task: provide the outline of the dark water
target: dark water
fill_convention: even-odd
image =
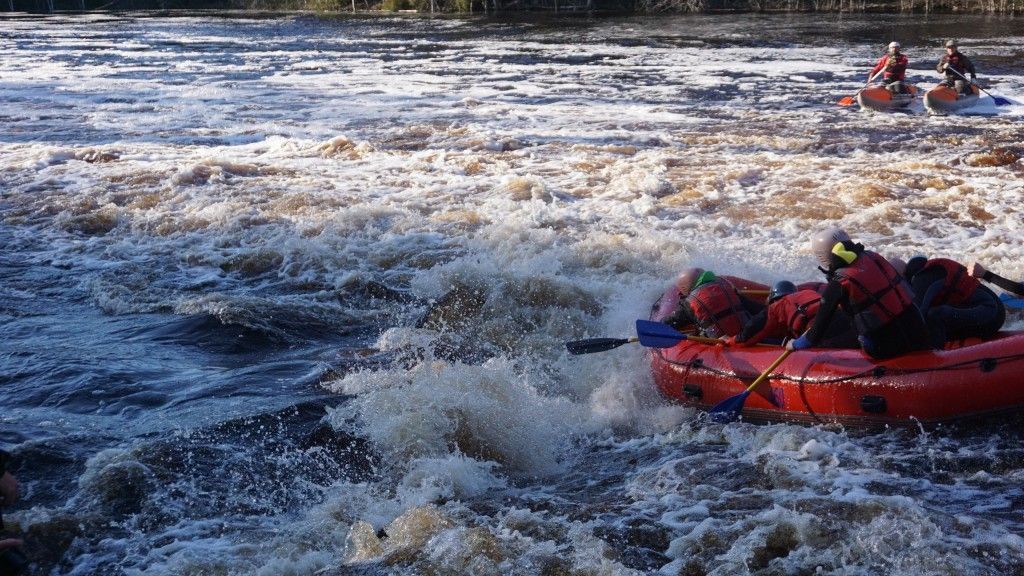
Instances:
[[[1013,574],[1024,570],[1024,463],[1019,419],[959,429],[862,432],[829,427],[718,425],[656,396],[639,347],[574,358],[563,351],[567,339],[626,334],[677,270],[692,262],[765,281],[811,274],[805,238],[823,224],[840,223],[888,250],[979,257],[1009,275],[1020,275],[1021,105],[979,107],[984,116],[872,115],[835,106],[836,99],[857,90],[884,44],[897,37],[911,55],[913,80],[926,87],[942,40],[954,35],[976,60],[985,85],[1015,101],[1023,86],[1020,22],[1012,18],[809,15],[502,21],[476,20],[88,16],[0,18],[0,386],[2,435],[25,493],[4,519],[23,532],[38,574]]]

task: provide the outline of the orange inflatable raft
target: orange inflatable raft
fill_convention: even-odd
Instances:
[[[947,423],[1013,412],[1024,412],[1024,332],[1001,332],[992,340],[951,343],[946,350],[919,352],[879,362],[857,349],[810,349],[792,352],[744,401],[742,415],[745,420],[826,423],[867,426]],[[779,346],[733,347],[683,340],[671,348],[650,348],[652,375],[662,394],[673,400],[706,409],[743,392],[784,350]],[[660,321],[667,306],[655,307],[651,318]],[[671,289],[661,300],[673,297]]]

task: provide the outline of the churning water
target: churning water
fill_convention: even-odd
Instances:
[[[0,18],[0,439],[14,451],[25,497],[4,519],[24,531],[39,573],[132,575],[283,574],[803,574],[998,575],[1024,573],[1024,437],[1019,419],[963,429],[858,431],[791,425],[713,424],[656,396],[639,346],[570,357],[563,342],[593,336],[625,336],[679,269],[691,263],[764,282],[815,278],[806,238],[822,226],[840,224],[871,248],[902,257],[923,253],[981,260],[1005,276],[1024,277],[1021,244],[1024,179],[1024,40],[1020,20],[961,17],[750,15],[539,21],[392,18],[60,16]],[[911,59],[910,79],[928,88],[943,39],[953,36],[974,60],[984,85],[1015,104],[997,108],[986,97],[970,117],[862,113],[835,103],[858,89],[888,40],[900,39]]]

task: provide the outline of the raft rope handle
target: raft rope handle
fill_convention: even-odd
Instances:
[[[1024,360],[1024,353],[999,357],[987,357],[963,362],[939,368],[910,369],[886,368],[886,374],[893,375],[901,375],[958,370],[976,363],[984,371],[984,365],[991,365],[994,361],[997,365],[1004,361]],[[827,384],[840,383],[857,379],[869,375],[873,375],[879,366],[875,366],[865,371],[847,376],[838,377],[827,379],[810,379],[805,376],[795,378],[784,375],[773,375],[773,379],[802,383]],[[685,366],[691,370],[703,369],[711,373],[723,376],[736,377],[736,373],[709,367],[700,360],[680,362],[665,358],[661,350],[656,351],[670,365]]]

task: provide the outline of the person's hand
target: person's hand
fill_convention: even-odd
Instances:
[[[723,336],[720,340],[723,346],[730,347],[736,345],[736,336]]]
[[[811,345],[810,341],[805,336],[801,336],[793,340],[788,341],[786,345],[786,350],[794,351],[806,349],[810,347]]]
[[[15,503],[18,498],[18,483],[15,477],[8,472],[5,472],[1,478],[0,476],[0,505],[7,506]]]
[[[976,81],[977,78],[975,73],[974,75],[973,73],[970,75],[971,81]]]
[[[976,262],[971,262],[967,267],[970,271],[970,276],[977,278],[983,278],[983,277],[987,271],[980,263]]]

